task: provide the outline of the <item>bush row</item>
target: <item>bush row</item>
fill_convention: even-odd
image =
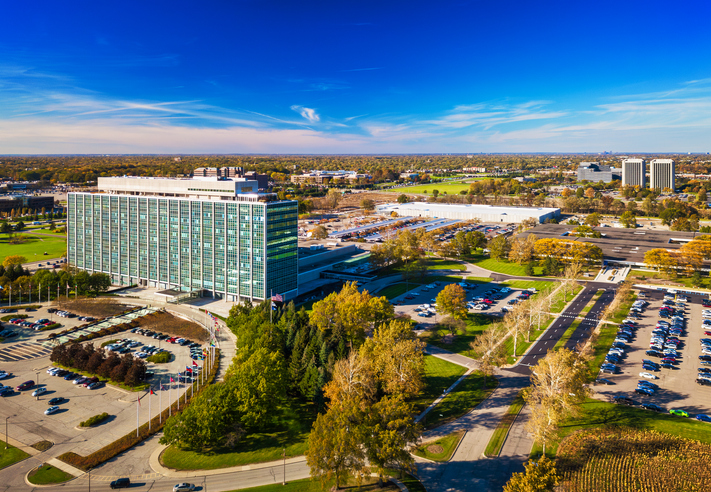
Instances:
[[[39,331],[45,331],[52,330],[58,328],[62,326],[60,323],[51,323],[53,324],[41,327]]]
[[[150,428],[148,423],[141,424],[137,437],[135,429],[112,443],[86,456],[81,456],[72,452],[62,454],[57,458],[82,470],[86,471],[99,465],[127,450],[161,430],[170,414],[176,414],[183,410],[191,401],[199,395],[205,386],[212,383],[219,367],[220,351],[216,349],[215,361],[208,369],[206,383],[202,384],[198,381],[194,382],[193,396],[188,395],[187,404],[182,403],[186,397],[180,398],[181,404],[177,400],[164,410],[158,415],[151,419]]]
[[[15,318],[26,319],[30,316],[26,314],[10,314],[12,315],[7,315],[0,318],[1,321],[7,322]]]
[[[170,362],[172,358],[172,354],[170,352],[164,351],[166,352],[161,352],[150,356],[145,359],[149,362],[158,363],[166,363]]]
[[[80,423],[80,427],[90,427],[98,424],[102,422],[108,418],[109,414],[105,412],[104,413],[91,417],[85,421],[84,421]]]

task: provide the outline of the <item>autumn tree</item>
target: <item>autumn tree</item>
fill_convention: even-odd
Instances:
[[[396,396],[386,396],[372,406],[367,413],[364,426],[367,430],[365,440],[366,455],[370,465],[381,477],[389,469],[396,469],[411,473],[415,471],[415,461],[408,448],[418,441],[421,433],[419,426],[412,418],[413,411],[412,404],[408,403],[401,394]]]
[[[365,333],[384,321],[393,317],[394,309],[386,297],[373,297],[366,291],[359,291],[355,282],[346,282],[340,292],[330,294],[324,299],[313,305],[310,319],[311,323],[324,333],[349,340],[352,346],[359,344],[365,339]]]
[[[370,199],[365,198],[360,201],[360,206],[366,213],[370,213],[374,211],[375,209],[375,202],[371,199]]]
[[[600,214],[596,212],[588,215],[585,220],[585,224],[592,227],[599,227],[600,225]]]
[[[498,323],[493,323],[470,343],[470,348],[473,354],[479,361],[479,370],[484,374],[484,387],[487,387],[487,377],[491,376],[495,373],[495,369],[505,362],[505,353],[503,340],[506,336],[505,330],[502,324]]]
[[[526,238],[516,237],[511,241],[510,251],[508,257],[509,260],[522,265],[531,261],[533,257],[535,244],[538,238],[535,234],[529,234]]]
[[[326,195],[323,199],[324,205],[328,208],[326,209],[332,211],[336,209],[339,203],[343,196],[341,192],[335,189],[329,189]]]
[[[536,461],[532,460],[525,464],[525,472],[518,473],[514,473],[511,478],[504,487],[503,492],[553,492],[561,477],[560,477],[555,466],[555,462],[549,459],[545,456],[542,457]]]
[[[23,256],[19,255],[10,255],[5,257],[2,264],[6,268],[11,266],[20,265],[27,262],[27,258]]]
[[[531,415],[528,426],[536,441],[542,444],[544,453],[546,444],[553,438],[559,424],[563,419],[576,415],[579,411],[579,406],[589,394],[589,390],[586,385],[587,366],[580,355],[565,348],[558,350],[552,350],[532,368],[531,379],[531,385],[523,391],[524,399],[531,410]]]
[[[466,294],[463,288],[456,284],[447,284],[444,288],[437,296],[436,300],[438,309],[442,312],[451,316],[457,319],[464,319],[467,317]]]
[[[502,235],[500,235],[490,241],[488,247],[490,254],[491,259],[499,260],[508,256],[510,249],[510,244],[506,237]]]
[[[353,401],[366,403],[374,400],[377,390],[377,382],[371,366],[371,361],[357,351],[352,351],[347,358],[339,360],[335,365],[331,381],[324,387],[325,396],[330,400],[332,406],[340,402]]]
[[[361,477],[366,469],[366,454],[364,445],[366,428],[362,424],[365,418],[364,411],[359,402],[348,399],[333,403],[327,412],[318,416],[315,421],[308,439],[308,447],[305,453],[311,476],[320,480],[324,487],[330,481],[335,481],[335,489],[340,489],[345,483],[348,476]]]
[[[312,230],[312,235],[310,236],[314,239],[322,240],[327,238],[329,234],[327,228],[322,225],[318,225]]]
[[[636,228],[636,217],[633,211],[629,211],[624,212],[620,218],[620,223],[626,228]]]

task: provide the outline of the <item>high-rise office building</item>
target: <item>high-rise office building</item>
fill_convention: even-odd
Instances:
[[[650,162],[650,188],[668,189],[675,190],[675,164],[673,159],[655,159]]]
[[[644,189],[646,182],[646,167],[643,159],[625,159],[622,163],[622,186],[638,186]]]
[[[99,193],[68,193],[68,220],[67,224],[68,260],[70,264],[90,272],[109,273],[114,284],[127,285],[135,284],[185,292],[199,292],[229,301],[258,300],[279,294],[288,300],[297,294],[297,265],[298,203],[293,200],[279,200],[275,194],[257,192],[257,181],[235,178],[210,177],[187,179],[128,177],[98,178]]]

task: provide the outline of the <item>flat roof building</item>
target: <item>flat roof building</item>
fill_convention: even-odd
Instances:
[[[655,159],[650,162],[650,188],[657,188],[663,190],[668,189],[675,190],[675,162],[671,159]]]
[[[280,293],[286,300],[297,295],[297,251],[298,217],[297,202],[293,200],[278,200],[276,194],[257,192],[258,182],[239,178],[207,177],[192,179],[125,177],[100,178],[98,182],[99,193],[73,192],[68,194],[67,247],[69,263],[86,271],[108,273],[115,284],[124,285],[136,284],[184,292],[201,291],[228,301],[261,300]]]
[[[577,177],[578,181],[585,181],[610,183],[615,179],[620,179],[618,172],[616,173],[614,168],[606,165],[601,165],[597,162],[581,162],[577,170]]]
[[[539,223],[543,223],[547,220],[558,218],[561,210],[557,208],[504,207],[487,205],[410,202],[403,204],[388,204],[376,206],[376,210],[380,213],[389,215],[395,212],[400,216],[441,218],[465,220],[471,220],[478,219],[483,222],[510,223],[519,223],[534,217]]]
[[[359,174],[355,171],[349,171],[339,170],[335,171],[317,170],[313,170],[309,172],[299,175],[291,175],[290,179],[292,183],[310,183],[323,185],[335,181],[341,180],[346,181],[352,184],[360,179],[370,180],[371,176],[366,174]]]
[[[639,186],[640,188],[644,188],[646,184],[646,167],[643,159],[625,159],[622,163],[622,186]]]

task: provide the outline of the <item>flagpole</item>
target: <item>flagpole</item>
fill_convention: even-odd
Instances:
[[[169,418],[172,414],[172,380],[171,383],[169,387]]]
[[[137,395],[137,408],[136,406],[137,411],[136,415],[137,421],[137,437],[139,437],[139,408],[140,402],[138,392]]]
[[[180,406],[179,408],[180,400],[180,388],[181,390],[180,376],[178,374],[178,386],[177,393],[178,391],[177,404],[177,409],[179,412]]]
[[[31,296],[32,290],[32,286],[33,285],[29,284],[29,304],[32,304]]]
[[[150,396],[152,395],[152,387],[149,387],[149,395],[148,393],[149,399],[149,416],[148,420],[149,426],[149,431],[151,428],[151,400]]]
[[[162,385],[159,381],[159,424],[162,424],[162,392],[163,390]]]

